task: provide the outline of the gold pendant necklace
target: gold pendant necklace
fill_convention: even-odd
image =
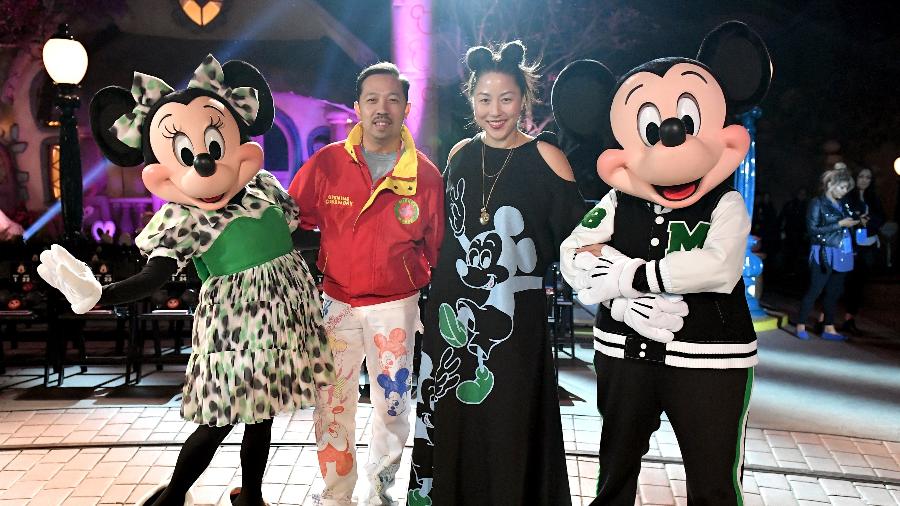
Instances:
[[[482,137],[482,205],[480,212],[479,222],[483,225],[487,225],[490,219],[490,215],[488,212],[487,207],[495,187],[500,178],[500,175],[507,165],[516,147],[511,148],[506,158],[499,171],[495,175],[496,177],[489,191],[485,197],[485,180],[486,176],[485,163],[485,147],[484,138]]]

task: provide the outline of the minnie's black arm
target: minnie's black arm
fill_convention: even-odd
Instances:
[[[313,250],[319,248],[320,242],[320,232],[313,230],[305,230],[298,227],[292,234],[292,240],[295,249],[300,251],[307,250]]]
[[[175,259],[164,257],[154,257],[149,259],[142,271],[127,279],[104,286],[98,305],[116,305],[142,299],[150,295],[170,280],[171,276],[177,272],[177,264]]]

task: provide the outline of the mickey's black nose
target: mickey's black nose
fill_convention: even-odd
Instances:
[[[659,132],[661,141],[665,147],[674,147],[683,144],[686,139],[685,129],[683,121],[677,118],[668,118],[661,123]]]
[[[210,154],[206,153],[202,153],[195,156],[193,166],[196,171],[200,176],[205,177],[213,175],[216,170],[216,162]]]

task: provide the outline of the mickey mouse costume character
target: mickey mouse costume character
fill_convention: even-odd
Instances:
[[[201,425],[184,443],[169,484],[151,492],[139,504],[180,505],[190,501],[189,488],[209,464],[218,446],[237,423],[246,423],[241,450],[242,486],[223,497],[224,504],[262,505],[261,484],[271,437],[272,419],[277,413],[314,405],[316,391],[333,380],[332,357],[322,325],[320,304],[313,280],[293,241],[302,244],[307,235],[297,231],[299,209],[272,175],[262,170],[263,151],[250,137],[263,134],[272,124],[275,105],[265,79],[253,66],[239,60],[221,64],[210,54],[195,72],[186,89],[177,91],[156,77],[135,73],[131,90],[112,86],[99,91],[91,101],[92,134],[106,157],[122,167],[146,163],[141,176],[151,193],[167,200],[134,241],[148,259],[145,269],[130,279],[101,287],[87,266],[57,244],[41,254],[40,276],[64,294],[79,315],[95,307],[146,298],[192,259],[203,282],[193,325],[192,350],[185,378],[181,411],[184,419]]]
[[[553,88],[552,105],[559,126],[587,142],[602,142],[607,127],[617,143],[609,143],[597,162],[599,176],[613,188],[561,245],[561,271],[583,302],[600,304],[594,329],[599,411],[603,417],[597,505],[633,505],[641,458],[647,451],[650,434],[660,426],[660,414],[665,411],[677,437],[684,461],[689,504],[742,505],[741,477],[746,416],[757,357],[755,335],[745,297],[741,274],[750,221],[743,197],[726,182],[747,153],[751,137],[741,125],[726,125],[726,120],[760,102],[771,81],[771,63],[764,42],[744,24],[732,20],[718,27],[706,36],[696,59],[664,58],[645,63],[616,80],[603,64],[586,60],[572,63],[561,73]]]

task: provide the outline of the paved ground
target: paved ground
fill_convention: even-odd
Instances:
[[[781,330],[760,335],[762,363],[758,369],[745,447],[746,467],[743,483],[746,505],[900,505],[900,378],[896,329],[874,322],[861,322],[868,335],[847,343],[799,342]],[[11,367],[0,379],[0,506],[128,504],[171,474],[181,443],[195,427],[179,418],[177,394],[182,376],[180,367],[172,364],[161,371],[151,370],[139,387],[124,386],[120,367],[92,367],[84,374],[76,367],[66,368],[65,388],[40,389],[42,369]],[[596,415],[593,372],[590,366],[590,343],[576,346],[576,358],[561,361],[560,384],[570,395],[560,403],[573,505],[588,504],[596,491],[597,454],[602,420]],[[264,481],[265,498],[272,504],[314,504],[314,496],[322,487],[315,455],[311,410],[278,416],[273,427],[273,444]],[[636,504],[653,505],[686,504],[685,476],[677,440],[666,418],[653,438],[643,464]],[[226,490],[240,482],[239,455],[240,427],[228,439],[193,489],[198,505],[213,505]],[[409,477],[409,452],[407,448],[394,490],[396,499],[403,500]],[[358,413],[358,440],[368,440],[370,407],[363,404]],[[33,352],[24,342],[10,357]]]

